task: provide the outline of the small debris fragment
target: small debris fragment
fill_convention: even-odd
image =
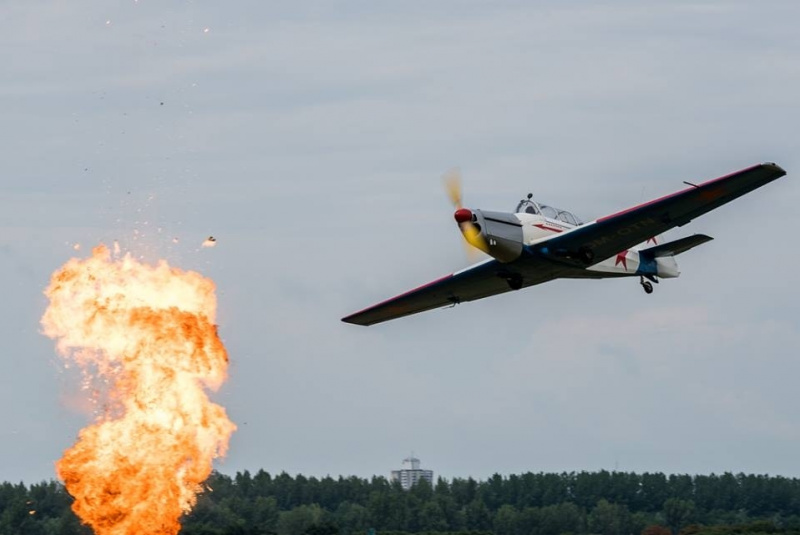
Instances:
[[[72,248],[76,251],[79,251],[81,247],[80,243],[75,243]]]
[[[202,243],[202,247],[206,248],[213,247],[216,245],[216,240],[217,239],[212,236],[210,236]]]

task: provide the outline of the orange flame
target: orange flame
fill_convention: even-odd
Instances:
[[[236,426],[227,418],[224,408],[209,401],[204,388],[217,389],[226,378],[228,356],[215,326],[216,302],[214,282],[197,273],[173,268],[163,261],[156,266],[145,265],[128,255],[115,259],[102,244],[86,259],[72,259],[54,273],[45,294],[51,301],[41,321],[46,335],[57,340],[58,353],[79,365],[90,382],[101,385],[103,409],[94,423],[80,431],[77,443],[56,463],[57,473],[74,499],[73,511],[99,535],[175,534],[180,531],[179,518],[194,505],[202,483],[210,474],[213,459],[226,453],[228,441]]]

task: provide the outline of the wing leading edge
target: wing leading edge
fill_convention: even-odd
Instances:
[[[463,270],[441,278],[350,315],[342,318],[343,322],[367,326],[425,311],[480,299],[507,292],[513,289],[508,277],[520,276],[521,287],[527,287],[543,283],[557,278],[564,267],[542,258],[530,257],[515,263],[513,271],[507,265],[492,259],[476,264]]]
[[[464,270],[446,276],[350,315],[342,318],[342,322],[366,326],[437,308],[469,301],[504,292],[510,289],[504,280],[496,276],[500,264],[494,260],[488,260]]]

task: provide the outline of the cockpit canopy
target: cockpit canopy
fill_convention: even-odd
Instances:
[[[582,221],[569,211],[563,210],[546,205],[534,202],[529,194],[528,199],[520,201],[514,213],[540,214],[550,219],[561,221],[571,225],[581,225]]]

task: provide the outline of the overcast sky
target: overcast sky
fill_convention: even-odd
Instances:
[[[200,271],[218,284],[220,332],[231,354],[230,380],[215,396],[239,427],[220,471],[259,470],[317,475],[387,475],[413,450],[436,475],[478,477],[532,471],[608,469],[700,473],[738,471],[800,476],[800,311],[797,266],[800,63],[797,1],[630,1],[178,2],[74,0],[7,2],[0,9],[0,186],[0,276],[4,282],[0,311],[0,480],[33,482],[54,477],[53,464],[89,419],[77,409],[81,392],[39,327],[49,275],[70,257],[116,239],[136,255]],[[776,161],[789,175],[670,234],[674,238],[701,231],[717,239],[680,257],[681,279],[665,281],[648,297],[635,280],[562,281],[367,328],[343,324],[340,317],[469,264],[439,177],[456,164],[462,168],[467,206],[510,211],[527,192],[590,220],[665,193],[763,161]],[[213,250],[198,247],[209,234],[219,241]]]

